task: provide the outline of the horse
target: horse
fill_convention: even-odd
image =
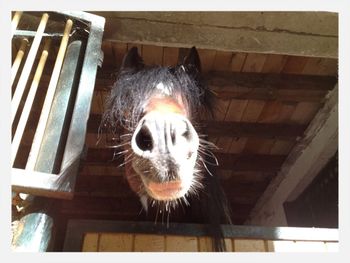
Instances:
[[[181,63],[175,66],[169,67],[154,65],[145,65],[136,46],[128,50],[124,57],[115,82],[106,101],[101,123],[101,129],[106,129],[114,134],[118,134],[118,127],[123,127],[123,134],[119,136],[122,142],[116,146],[123,149],[120,153],[124,155],[125,176],[130,187],[138,196],[143,207],[146,212],[152,207],[157,207],[156,217],[160,213],[165,214],[177,210],[179,206],[186,207],[190,210],[200,210],[202,217],[208,221],[210,234],[213,238],[213,250],[223,252],[225,248],[220,223],[231,223],[229,206],[215,172],[217,161],[211,150],[216,147],[207,140],[207,136],[201,133],[201,128],[199,124],[199,112],[211,112],[212,105],[211,100],[212,94],[202,78],[200,57],[196,48],[192,47]]]

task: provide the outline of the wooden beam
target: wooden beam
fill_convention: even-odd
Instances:
[[[190,47],[195,46],[202,49],[210,49],[226,51],[262,53],[338,58],[338,17],[337,13],[319,12],[95,12],[106,18],[106,23],[104,37],[108,40],[131,43],[147,44],[174,47]]]
[[[328,90],[332,89],[337,81],[337,77],[327,76],[314,76],[306,75],[284,74],[258,73],[244,72],[240,73],[232,72],[215,72],[211,71],[205,76],[204,80],[208,86],[218,98],[225,99],[244,99],[265,100],[294,101],[298,102],[303,101],[318,102],[322,101]],[[108,91],[112,88],[115,79],[111,77],[113,70],[106,70],[98,72],[95,86],[95,90]]]
[[[291,141],[295,141],[297,137],[302,136],[303,133],[306,127],[305,125],[293,124],[278,124],[280,123],[272,124],[260,123],[238,122],[212,121],[204,121],[199,124],[200,128],[198,132],[206,134],[210,136],[215,136],[219,137],[223,136],[238,137],[256,137],[268,139],[278,139]],[[88,133],[95,134],[97,139],[97,132],[99,128],[101,121],[101,115],[97,114],[90,114],[87,126]],[[118,132],[123,133],[123,130],[120,128]]]
[[[336,152],[338,148],[338,86],[328,94],[326,102],[324,106],[317,114],[310,124],[304,136],[296,146],[292,150],[281,169],[279,173],[272,181],[253,209],[246,224],[263,225],[285,225],[287,224],[284,212],[283,205],[284,201],[291,201],[299,195],[315,177],[327,163]]]
[[[224,169],[236,171],[250,171],[273,172],[278,171],[287,156],[283,155],[271,155],[249,154],[235,154],[215,153],[219,163],[219,169]],[[106,148],[88,148],[87,155],[85,161],[89,166],[97,165],[99,166],[103,164],[106,166],[113,166],[118,167],[124,162],[123,155],[118,155],[113,161],[114,150]]]

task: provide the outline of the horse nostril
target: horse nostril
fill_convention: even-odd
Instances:
[[[191,133],[190,128],[188,122],[185,121],[186,128],[185,129],[182,133],[181,135],[187,140],[189,141],[191,138]]]
[[[135,138],[135,141],[138,147],[143,151],[151,151],[153,147],[153,142],[152,138],[151,133],[148,128],[144,126],[144,127],[141,128]]]

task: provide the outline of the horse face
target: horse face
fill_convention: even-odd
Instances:
[[[182,197],[194,186],[196,182],[194,174],[196,173],[195,169],[199,144],[199,138],[197,133],[186,115],[182,113],[183,109],[175,99],[168,97],[162,98],[151,98],[146,108],[145,114],[139,122],[132,137],[131,143],[131,147],[135,155],[132,162],[133,169],[141,178],[144,188],[148,195],[154,199],[165,201],[177,199]]]
[[[199,142],[198,134],[189,120],[190,116],[188,101],[185,101],[179,91],[175,92],[172,88],[172,83],[164,83],[161,81],[155,84],[154,90],[143,106],[142,118],[139,121],[133,133],[131,141],[131,150],[135,153],[131,163],[132,169],[127,169],[139,177],[142,184],[140,195],[146,194],[153,199],[163,201],[169,201],[178,199],[183,197],[198,185],[196,165]],[[138,69],[142,68],[142,60],[137,53],[137,49],[132,50],[125,57],[123,63],[123,68],[131,68]],[[183,71],[193,71],[195,66],[199,67],[199,58],[196,50],[192,49],[190,54],[187,57],[182,68]]]

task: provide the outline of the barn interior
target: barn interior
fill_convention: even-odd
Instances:
[[[106,18],[102,44],[103,62],[97,71],[87,126],[84,154],[81,159],[74,189],[74,197],[70,199],[55,199],[56,237],[55,250],[61,251],[68,221],[72,219],[96,219],[126,221],[155,221],[146,216],[136,195],[130,189],[125,179],[122,156],[114,158],[114,146],[118,141],[107,134],[98,135],[98,131],[106,99],[111,89],[125,53],[136,45],[146,65],[174,66],[182,60],[192,46],[196,46],[201,60],[203,77],[214,94],[214,117],[201,116],[200,124],[209,140],[218,146],[214,153],[218,160],[218,177],[230,204],[234,225],[326,227],[338,228],[338,173],[337,169],[338,133],[337,111],[338,99],[338,17],[336,13],[318,12],[299,13],[249,12],[194,12],[92,12]],[[36,98],[14,167],[24,169],[44,99],[45,93],[55,61],[60,42],[53,38],[47,63],[40,81]],[[42,15],[34,12],[22,17],[21,23],[28,27]],[[14,38],[12,45],[13,62],[21,46],[21,38]],[[173,218],[173,222],[196,223],[190,218]],[[64,25],[55,25],[51,28],[63,30]],[[14,82],[13,88],[19,80],[18,75]]]

